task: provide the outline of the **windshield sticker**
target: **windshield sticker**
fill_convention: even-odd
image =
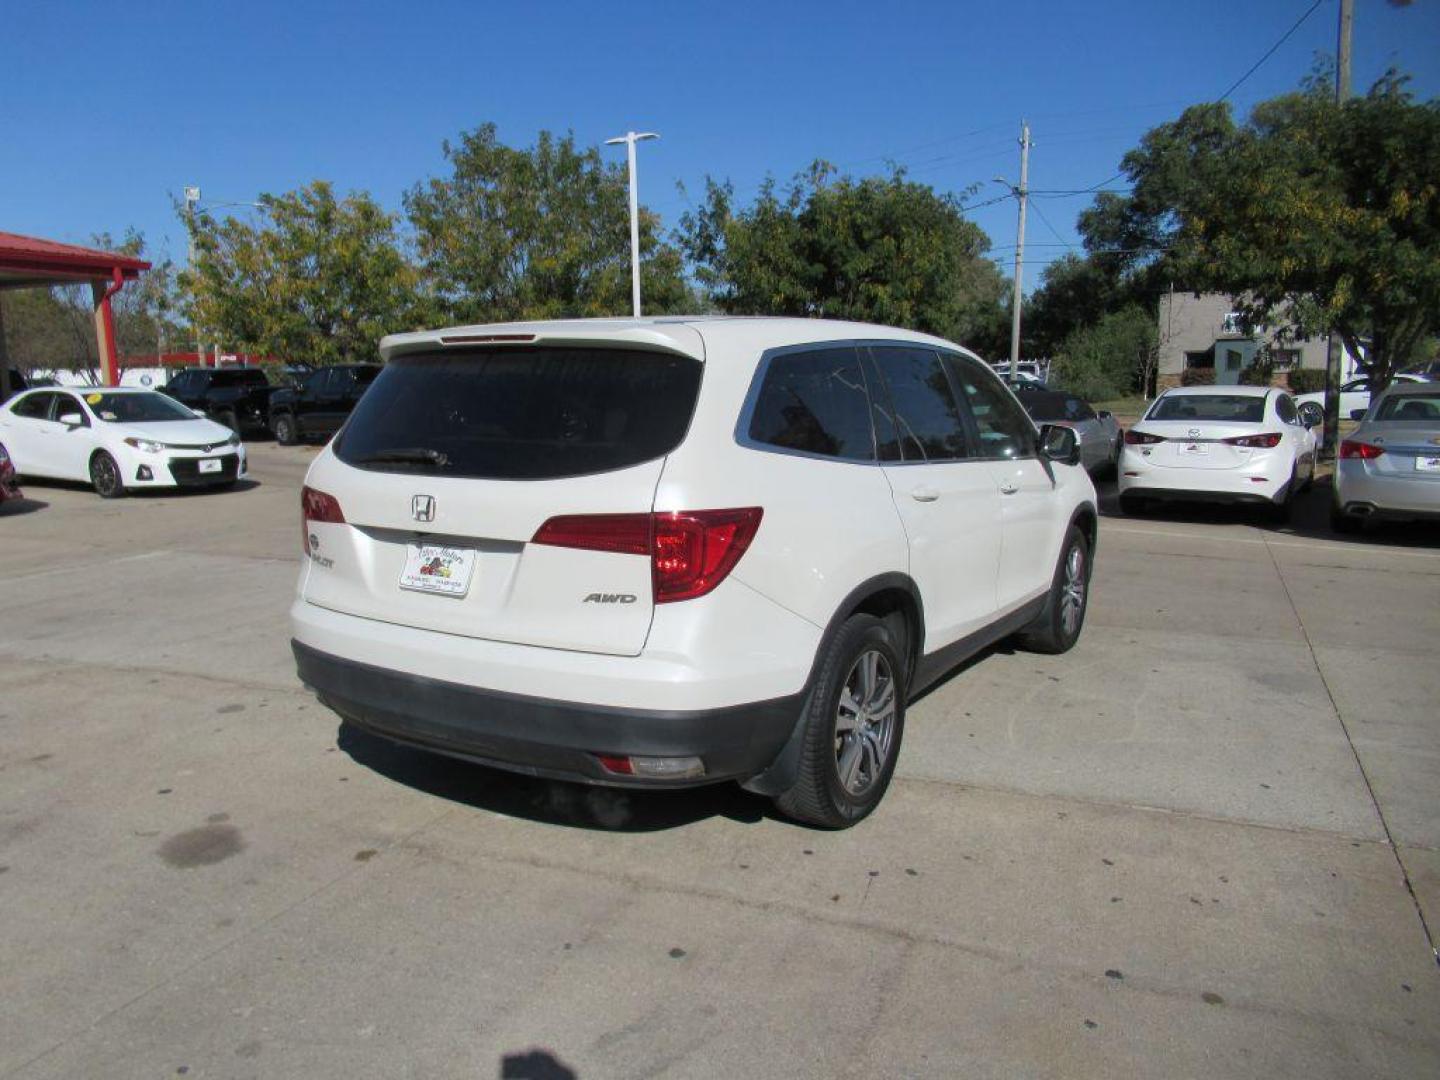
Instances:
[[[109,411],[102,411],[98,414],[102,420],[109,421],[116,421],[118,416],[114,413]]]
[[[92,393],[85,396],[86,402],[92,405],[95,405],[100,403],[102,399],[102,395],[98,393]]]

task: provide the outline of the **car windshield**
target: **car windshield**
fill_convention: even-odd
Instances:
[[[1379,422],[1410,422],[1433,424],[1440,423],[1440,390],[1435,393],[1398,395],[1388,396],[1382,401],[1374,419]]]
[[[695,406],[701,374],[699,361],[668,353],[610,348],[535,347],[522,350],[480,349],[403,356],[387,364],[361,399],[334,450],[340,460],[363,468],[494,479],[548,479],[587,475],[628,467],[666,455],[680,443]]]
[[[152,392],[111,393],[98,392],[85,395],[85,401],[101,421],[124,423],[140,423],[191,420],[196,418],[191,411],[168,397]]]
[[[1205,421],[1259,423],[1264,419],[1265,397],[1249,395],[1206,394],[1186,394],[1161,397],[1145,419],[1159,421]]]

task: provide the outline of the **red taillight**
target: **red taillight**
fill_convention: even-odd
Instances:
[[[305,554],[310,555],[311,549],[309,523],[313,521],[344,524],[345,520],[340,504],[334,496],[303,485],[302,490],[302,544]]]
[[[1124,442],[1128,445],[1146,445],[1159,443],[1165,441],[1164,437],[1144,432],[1140,432],[1130,429],[1124,432]]]
[[[753,540],[764,512],[760,507],[651,514],[584,515],[556,517],[545,522],[534,535],[532,543],[624,554],[650,555],[655,603],[694,599],[711,591],[728,575]]]
[[[1278,445],[1283,437],[1281,433],[1266,433],[1257,435],[1241,436],[1227,438],[1221,441],[1232,446],[1250,448],[1273,448]]]
[[[583,515],[555,517],[546,521],[534,535],[532,542],[545,545],[624,554],[649,555],[651,550],[652,514],[614,514],[610,515]]]
[[[1347,459],[1373,460],[1379,457],[1385,452],[1382,447],[1354,440],[1343,440],[1340,447],[1340,458]]]

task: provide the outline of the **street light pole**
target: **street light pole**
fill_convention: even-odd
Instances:
[[[627,150],[632,288],[632,298],[633,316],[641,317],[641,302],[637,175],[635,144],[639,141],[660,138],[657,133],[639,133],[631,131],[622,136],[606,140],[606,145],[626,144]]]
[[[1340,386],[1343,362],[1343,349],[1340,337],[1333,329],[1328,337],[1323,429],[1324,445],[1328,454],[1332,456],[1336,454],[1339,442],[1340,402]],[[1353,0],[1341,0],[1338,34],[1335,98],[1338,106],[1343,104],[1351,94],[1351,39],[1353,23]]]
[[[195,240],[195,215],[196,207],[201,198],[201,189],[197,186],[187,186],[184,193],[189,224],[188,266],[192,279],[192,293],[198,293],[198,283],[195,279],[197,272],[197,248]],[[192,302],[192,328],[195,332],[197,349],[197,364],[204,367],[204,350],[198,317]]]
[[[1009,373],[1012,384],[1017,377],[1020,345],[1023,259],[1028,191],[1028,157],[1031,146],[1030,131],[1027,121],[1022,120],[1020,144],[1022,153],[1019,187],[1011,185],[1002,177],[995,177],[996,181],[1010,188],[1018,203],[1018,219],[1013,288],[1011,342]]]

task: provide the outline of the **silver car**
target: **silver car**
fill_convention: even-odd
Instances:
[[[1353,531],[1366,521],[1385,519],[1426,519],[1440,521],[1440,383],[1396,383],[1387,388],[1363,416],[1360,426],[1343,441],[1337,458],[1331,514],[1332,526],[1338,531]]]
[[[1082,465],[1092,474],[1112,474],[1119,456],[1122,434],[1118,423],[1108,410],[1096,411],[1080,397],[1064,392],[1045,389],[1016,389],[1018,399],[1037,426],[1051,425],[1071,428],[1075,431],[1080,445]]]

